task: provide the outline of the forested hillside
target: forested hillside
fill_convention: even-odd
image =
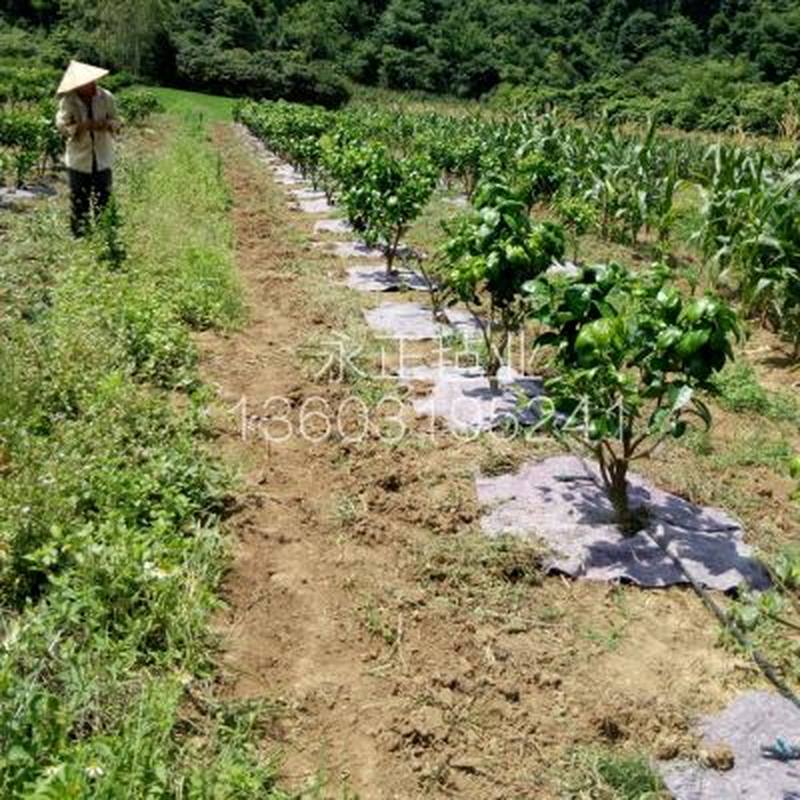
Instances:
[[[139,0],[135,4],[113,0],[0,0],[7,24],[0,51],[13,54],[30,45],[30,37],[8,26],[46,28],[50,57],[56,61],[75,53],[147,76],[228,93],[315,99],[334,106],[344,98],[342,79],[364,84],[473,97],[493,97],[497,103],[525,100],[541,104],[557,102],[581,112],[607,110],[619,116],[639,118],[658,110],[668,124],[716,129],[740,126],[770,133],[791,107],[793,79],[800,69],[800,5],[790,0],[425,0]]]

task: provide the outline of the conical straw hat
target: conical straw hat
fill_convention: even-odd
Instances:
[[[73,60],[70,63],[65,73],[57,90],[56,94],[61,95],[100,79],[109,74],[108,70]]]

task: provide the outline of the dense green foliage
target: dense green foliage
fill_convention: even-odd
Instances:
[[[0,104],[0,187],[4,184],[7,172],[16,188],[22,187],[35,167],[38,173],[42,174],[47,165],[58,158],[63,148],[63,143],[55,127],[54,120],[55,110],[52,102],[42,101],[36,103],[14,104]]]
[[[797,179],[799,155],[797,148],[786,151],[754,146],[718,145],[710,148],[691,138],[659,135],[653,125],[645,133],[625,132],[603,121],[593,125],[576,125],[552,115],[534,117],[523,114],[501,118],[359,109],[333,112],[281,103],[247,103],[238,107],[236,115],[281,156],[325,188],[331,198],[348,208],[347,197],[362,203],[378,185],[361,177],[373,151],[398,163],[407,183],[419,163],[432,164],[444,185],[458,185],[476,201],[476,188],[489,178],[499,176],[525,214],[537,205],[546,206],[572,233],[591,231],[603,238],[634,246],[645,238],[665,261],[673,257],[675,245],[700,246],[705,268],[703,276],[688,276],[694,284],[700,280],[738,299],[744,312],[763,321],[798,346],[800,326],[800,192]],[[706,199],[683,218],[677,200],[680,191],[702,193]],[[385,217],[389,210],[376,207],[374,218]],[[352,217],[357,227],[364,225],[354,207]],[[391,241],[378,235],[384,245]]]
[[[164,112],[164,107],[152,91],[141,89],[130,89],[121,93],[117,100],[118,111],[125,124],[138,125],[146,121],[151,115]]]
[[[346,96],[341,77],[370,85],[472,97],[493,94],[500,105],[524,102],[540,107],[554,102],[580,113],[606,111],[613,115],[641,119],[654,112],[677,127],[721,129],[739,126],[752,131],[775,132],[782,125],[791,132],[800,118],[798,86],[790,81],[800,71],[800,10],[792,0],[573,0],[566,2],[510,0],[435,0],[220,0],[140,0],[134,7],[117,0],[1,0],[0,8],[14,23],[48,25],[53,34],[37,46],[57,64],[73,53],[155,77],[171,76],[198,88],[254,97],[280,97],[335,106]],[[21,35],[0,34],[8,53],[32,48]]]
[[[668,271],[660,268],[636,275],[616,264],[586,268],[573,277],[547,274],[525,286],[531,298],[533,316],[543,324],[547,331],[539,336],[537,344],[552,347],[552,377],[546,382],[547,396],[553,404],[555,430],[570,434],[593,453],[622,528],[634,533],[639,523],[628,502],[627,474],[631,462],[648,454],[663,438],[683,436],[693,418],[709,426],[710,412],[696,393],[699,388],[707,393],[715,391],[712,379],[733,355],[731,342],[741,335],[735,313],[717,297],[686,298],[668,281]]]
[[[507,351],[510,335],[520,328],[529,313],[523,294],[523,286],[546,270],[564,255],[564,235],[559,225],[550,222],[533,223],[524,203],[502,179],[490,177],[481,183],[474,202],[475,212],[457,219],[448,226],[449,237],[442,249],[442,280],[456,298],[463,302],[471,309],[483,332],[486,354],[486,371],[493,385]]]
[[[63,151],[64,143],[55,126],[56,100],[53,95],[60,73],[47,68],[0,66],[0,188],[8,181],[18,188],[22,187],[34,172],[40,178],[47,168],[55,163]],[[128,88],[122,90],[117,98],[119,112],[124,123],[141,124],[152,114],[164,110],[152,91]],[[129,83],[131,77],[121,73],[107,83],[116,88],[122,88]]]
[[[63,208],[52,205],[5,219],[0,234],[0,291],[4,299],[0,331],[0,593],[3,647],[0,652],[0,794],[4,798],[277,798],[270,767],[262,763],[248,736],[256,717],[237,714],[214,699],[205,682],[212,670],[213,646],[208,627],[226,557],[219,522],[227,501],[229,476],[207,452],[206,394],[198,379],[189,328],[234,324],[241,310],[233,272],[227,193],[219,178],[216,158],[199,133],[180,133],[155,157],[124,160],[118,170],[119,230],[127,257],[111,270],[104,233],[78,245],[68,240]],[[191,724],[185,708],[192,697]]]

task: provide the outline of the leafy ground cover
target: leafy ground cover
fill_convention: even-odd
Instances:
[[[241,301],[232,259],[228,195],[201,127],[165,125],[161,120],[159,138],[137,138],[119,168],[117,221],[101,225],[92,240],[78,245],[68,239],[64,203],[56,202],[0,219],[0,291],[4,299],[0,328],[0,596],[2,605],[0,794],[5,798],[276,797],[270,759],[258,758],[249,735],[259,719],[253,708],[236,710],[214,698],[215,645],[209,626],[227,557],[220,525],[230,499],[232,474],[208,449],[207,394],[198,377],[192,328],[230,328],[241,320]],[[124,257],[107,260],[110,239],[123,245]]]

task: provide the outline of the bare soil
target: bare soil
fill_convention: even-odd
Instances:
[[[398,444],[390,445],[374,432],[359,442],[346,442],[337,432],[316,443],[298,433],[304,402],[316,396],[336,411],[348,397],[366,398],[372,419],[387,425],[396,408],[375,406],[374,382],[344,383],[317,378],[305,352],[344,326],[364,336],[357,304],[373,302],[337,286],[343,264],[309,245],[314,218],[287,210],[285,194],[230,126],[219,126],[214,133],[231,193],[236,253],[250,318],[243,329],[230,335],[206,334],[200,337],[204,377],[219,390],[218,445],[243,474],[240,508],[231,521],[235,551],[224,589],[227,607],[218,620],[229,697],[264,700],[277,710],[263,749],[282,753],[284,784],[299,790],[317,785],[317,797],[374,800],[457,797],[475,800],[574,797],[571,768],[576,747],[602,747],[666,758],[694,752],[689,723],[697,713],[722,707],[742,686],[759,683],[752,664],[720,646],[716,626],[691,593],[681,588],[655,592],[571,582],[539,573],[536,548],[517,542],[490,542],[480,536],[473,482],[474,471],[511,468],[525,458],[554,450],[546,441],[537,448],[487,437],[463,442],[401,412],[408,431]],[[280,433],[284,412],[295,431],[285,442],[265,441],[263,430]],[[669,454],[657,472],[669,474],[676,464]],[[288,412],[280,402],[263,406],[272,397],[288,398]],[[321,420],[311,420],[309,431],[320,434]]]

